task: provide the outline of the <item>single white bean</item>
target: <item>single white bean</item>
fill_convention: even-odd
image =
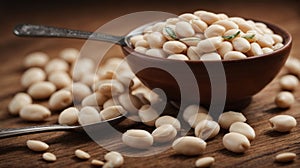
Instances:
[[[241,122],[235,122],[230,126],[229,131],[230,132],[236,132],[244,135],[251,141],[252,139],[253,141],[256,135],[255,134],[255,133],[254,129],[249,125],[247,123]]]
[[[197,168],[206,168],[212,166],[215,161],[216,160],[212,157],[202,157],[204,158],[200,158],[196,160],[195,165]]]
[[[153,139],[152,135],[148,132],[144,130],[134,129],[130,129],[132,130],[127,130],[122,136],[122,140],[124,144],[133,148],[142,149],[146,149],[152,146],[154,140]]]
[[[157,128],[165,124],[171,124],[178,132],[181,128],[181,125],[179,120],[171,116],[166,115],[164,116],[159,117],[155,122],[155,125]]]
[[[193,46],[192,46],[188,48],[187,52],[187,56],[188,56],[190,60],[199,60],[201,55],[202,55],[202,52],[197,48],[199,47]]]
[[[207,52],[212,52],[216,50],[220,47],[223,40],[223,38],[221,37],[210,37],[212,38],[208,38],[204,40],[202,40],[200,41],[197,46],[200,51]]]
[[[263,52],[259,44],[255,42],[254,42],[250,44],[251,47],[249,51],[248,50],[248,55],[252,56],[256,56],[264,54],[263,53]]]
[[[71,105],[72,103],[72,95],[70,91],[64,90],[60,90],[52,94],[49,100],[49,107],[54,110],[60,110],[65,108]]]
[[[245,38],[239,37],[237,37],[233,39],[232,42],[233,48],[237,51],[239,51],[245,53],[251,49],[250,43]]]
[[[273,129],[274,130],[280,132],[290,132],[295,126],[296,128],[297,123],[296,119],[292,116],[288,115],[278,115],[276,116],[275,116],[269,119],[269,123],[270,123]]]
[[[299,81],[297,77],[293,75],[286,75],[282,77],[281,77],[279,81],[279,83],[282,89],[287,90],[291,90],[291,91],[296,89],[298,87],[299,83]]]
[[[77,108],[73,107],[70,107],[62,111],[59,115],[58,119],[58,123],[62,125],[73,125],[77,123],[78,122],[78,118],[79,110]]]
[[[246,136],[243,135],[239,133],[234,132],[230,132],[230,133],[225,134],[223,138],[223,144],[226,149],[233,152],[238,153],[243,153],[250,148],[250,143]]]
[[[203,153],[203,152],[206,148],[206,142],[200,138],[191,136],[185,136],[177,139],[173,142],[172,147],[175,151],[176,153],[186,155],[198,155]]]
[[[37,140],[27,140],[26,143],[27,146],[30,150],[38,152],[45,151],[49,148],[49,145],[47,143]]]
[[[41,67],[41,68],[45,66],[47,63],[49,59],[49,57],[46,53],[40,52],[35,52],[28,54],[25,58],[23,63],[26,68],[37,67]]]
[[[37,82],[31,85],[28,89],[28,91],[27,91],[30,96],[35,99],[43,99],[48,98],[55,92],[56,88],[54,84],[50,82],[42,81],[41,82]]]
[[[273,49],[268,47],[264,47],[263,49],[262,47],[263,54],[273,53],[271,52],[275,51]]]
[[[190,23],[197,34],[198,33],[204,33],[205,29],[206,30],[208,26],[204,21],[197,19],[193,19],[195,20],[191,20]]]
[[[140,53],[145,54],[147,50],[147,48],[139,46],[134,49],[135,51]]]
[[[27,88],[28,87],[34,83],[41,81],[44,81],[46,79],[46,75],[44,71],[42,69],[38,68],[31,68],[27,70],[26,70],[23,74],[21,78],[21,84],[22,86]]]
[[[75,62],[79,57],[80,53],[78,49],[74,48],[66,48],[62,50],[59,54],[60,58],[61,58],[67,62],[70,63],[70,64]]]
[[[68,73],[63,71],[56,71],[52,73],[48,76],[48,80],[55,85],[57,89],[60,89],[68,86],[71,85],[72,81]]]
[[[78,121],[80,125],[87,125],[100,122],[101,120],[99,113],[96,108],[88,106],[84,107],[80,110],[78,117]]]
[[[167,57],[168,59],[181,60],[189,60],[187,56],[183,54],[173,54]]]
[[[154,142],[161,143],[163,143],[171,141],[175,138],[177,134],[177,130],[170,124],[166,124],[162,125],[156,128],[152,133],[153,139],[154,137]]]
[[[72,91],[73,97],[75,102],[80,102],[87,96],[92,94],[92,93],[89,87],[86,85],[82,83],[78,82],[74,83],[73,82]]]
[[[107,120],[115,118],[119,116],[124,115],[127,113],[125,109],[122,106],[118,105],[116,106],[111,106],[106,108],[101,111],[100,112],[100,116],[101,120]]]
[[[201,120],[196,126],[194,132],[196,136],[204,140],[213,138],[214,137],[219,134],[220,128],[220,127],[218,123],[214,121],[210,120]]]
[[[210,25],[219,20],[219,18],[217,14],[211,12],[203,11],[198,11],[194,12],[194,15],[198,16],[198,17],[209,25]]]
[[[295,101],[295,99],[292,93],[291,93],[287,91],[281,91],[280,94],[279,92],[275,98],[275,104],[278,106],[276,107],[283,108],[290,108]]]
[[[148,43],[149,43],[150,48],[162,48],[163,45],[166,40],[164,36],[159,32],[155,32],[151,33],[151,34],[146,37],[148,38],[146,38]]]
[[[147,41],[143,39],[141,40],[140,40],[135,43],[135,47],[140,47],[149,48],[149,44],[148,41]]]
[[[136,36],[132,36],[130,39],[130,43],[134,46],[135,46],[136,42],[140,40],[144,40],[144,36],[142,35],[134,35]]]
[[[96,92],[92,94],[87,96],[83,99],[81,104],[83,105],[81,106],[102,106],[108,99],[108,97],[99,92]]]
[[[293,161],[296,157],[296,154],[292,152],[283,152],[285,153],[281,153],[277,155],[276,154],[275,161],[278,162],[283,162],[281,163],[285,162],[289,162]]]
[[[245,59],[248,57],[246,55],[241,52],[237,51],[231,51],[227,52],[224,56],[224,60],[234,60]]]
[[[226,29],[222,26],[220,25],[215,24],[217,25],[212,24],[214,25],[210,25],[204,32],[205,37],[208,38],[219,36],[222,36],[225,32]]]
[[[200,60],[205,61],[206,61],[221,60],[222,58],[219,54],[215,52],[210,52],[212,53],[208,53],[201,55]]]
[[[114,151],[112,151],[108,152],[106,155],[105,153],[104,159],[112,165],[112,167],[121,167],[123,165],[124,161],[124,159],[122,155],[118,152]]]
[[[10,114],[14,115],[18,115],[21,109],[26,106],[30,104],[32,104],[32,100],[30,96],[28,94],[24,93],[20,93],[22,92],[18,93],[17,93],[10,102],[8,106],[8,111],[9,109]]]
[[[167,55],[164,50],[160,49],[153,48],[148,50],[144,53],[147,55],[153,56],[156,57],[165,58]]]
[[[76,151],[75,149],[75,153],[74,151],[76,157],[80,159],[87,160],[91,157],[90,154],[82,150],[78,149]]]
[[[220,20],[212,24],[215,24],[223,26],[226,30],[226,31],[232,29],[238,29],[239,28],[237,24],[232,21],[228,20]]]
[[[178,36],[183,37],[191,37],[195,35],[195,32],[193,28],[190,23],[183,21],[181,21],[179,22],[176,23],[175,31],[177,35],[178,33]]]
[[[138,114],[141,120],[145,125],[149,126],[153,126],[155,125],[155,121],[159,116],[158,112],[153,108],[150,105],[146,104],[148,105],[144,105],[139,109]]]
[[[173,54],[179,54],[185,51],[186,51],[187,47],[184,43],[177,41],[167,41],[167,42],[163,44],[163,49],[166,53]]]
[[[103,161],[95,159],[94,158],[91,162],[92,165],[95,166],[103,166],[105,163]]]
[[[199,21],[199,17],[196,16],[196,15],[189,13],[185,13],[180,15],[177,17],[181,20],[188,22],[191,20],[195,20],[198,19]]]
[[[69,66],[67,62],[61,59],[56,58],[51,60],[45,65],[45,71],[48,75],[49,74],[55,71],[66,71],[66,73],[69,69]]]
[[[239,112],[229,111],[230,112],[225,112],[220,115],[218,121],[218,122],[223,129],[229,129],[232,123],[233,124],[235,122],[246,122],[247,119],[246,118],[243,114]]]
[[[56,161],[58,159],[56,157],[53,153],[47,152],[43,154],[42,157],[45,161],[52,162]]]
[[[22,108],[20,112],[20,117],[25,120],[30,121],[43,121],[52,115],[49,109],[41,105],[35,104],[31,104]]]
[[[225,54],[228,52],[233,50],[233,47],[231,43],[227,41],[223,41],[225,42],[222,42],[220,46],[217,50],[217,51],[222,58],[224,58]]]

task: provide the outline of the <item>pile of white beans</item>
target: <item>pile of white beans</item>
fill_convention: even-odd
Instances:
[[[160,22],[146,28],[145,29],[142,35],[137,35],[130,38],[130,41],[135,51],[141,53],[157,57],[181,60],[223,60],[244,59],[248,57],[257,56],[270,53],[284,46],[283,39],[280,35],[276,34],[262,22],[256,22],[239,17],[229,17],[224,13],[216,14],[211,12],[200,10],[193,13],[185,13],[180,15],[176,18],[170,18],[163,22]]]
[[[125,145],[133,148],[142,149],[148,149],[155,144],[172,143],[172,147],[175,152],[182,155],[197,156],[203,154],[207,146],[206,141],[218,136],[221,128],[228,131],[222,139],[224,147],[231,152],[240,153],[245,153],[250,147],[256,136],[255,130],[250,125],[246,123],[247,119],[242,113],[232,111],[224,112],[219,116],[218,121],[214,121],[206,109],[198,105],[193,104],[188,106],[184,109],[182,117],[184,121],[180,121],[175,117],[167,115],[161,115],[153,105],[162,102],[161,98],[156,94],[144,86],[130,70],[127,63],[119,58],[112,58],[106,61],[98,70],[93,73],[93,69],[96,66],[92,60],[87,58],[78,59],[79,50],[68,48],[61,51],[59,58],[50,58],[47,54],[40,52],[35,52],[30,54],[25,57],[24,65],[27,69],[23,74],[21,78],[21,84],[26,92],[17,93],[8,105],[9,112],[13,115],[18,115],[23,119],[31,122],[47,120],[54,111],[59,111],[58,123],[63,125],[90,124],[127,114],[131,120],[140,122],[148,126],[154,128],[152,132],[140,129],[130,129],[123,133],[122,140]],[[298,76],[300,76],[300,60],[293,58],[289,58],[285,66],[289,73],[283,76],[279,80],[279,84],[284,91],[280,92],[275,99],[274,104],[281,108],[289,108],[294,102],[294,97],[291,92],[299,85]],[[297,121],[293,116],[284,114],[276,115],[269,119],[270,125],[270,130],[281,132],[290,132],[297,126]],[[124,161],[122,155],[116,152],[112,152],[105,156],[106,163],[100,160],[92,160],[91,164],[96,165],[104,165],[104,167],[120,167]],[[36,151],[45,151],[50,147],[45,143],[33,140],[26,143],[29,149]],[[211,166],[215,161],[214,157],[208,157],[199,158],[195,163],[196,167]],[[294,160],[296,156],[294,153],[281,153],[274,158],[279,162],[286,162]],[[180,136],[183,122],[189,124],[193,129],[194,134],[187,136]],[[44,160],[51,162],[56,161],[56,156],[52,153],[47,152],[42,155]],[[84,151],[76,150],[75,154],[78,158],[85,159],[89,159],[90,155]],[[46,100],[48,103],[39,104],[40,100]],[[78,71],[74,71],[75,61],[77,70]],[[115,157],[119,161],[113,161]]]

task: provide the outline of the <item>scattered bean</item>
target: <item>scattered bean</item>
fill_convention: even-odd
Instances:
[[[152,137],[153,135],[154,142],[161,143],[163,143],[171,141],[175,138],[177,134],[177,130],[170,124],[166,124],[162,125],[158,127],[152,132]]]
[[[92,165],[95,166],[103,166],[104,164],[104,162],[96,159],[93,159],[91,162]]]
[[[57,89],[61,89],[70,85],[71,85],[72,81],[68,73],[63,71],[56,71],[52,73],[48,76],[48,78],[49,82],[53,83],[56,87]]]
[[[69,66],[67,62],[61,59],[60,59],[57,58],[53,59],[46,64],[45,67],[45,71],[48,75],[49,74],[55,71],[66,71],[66,73],[69,69]]]
[[[56,161],[58,159],[56,157],[53,153],[47,152],[43,154],[42,157],[45,161],[52,162]]]
[[[209,115],[205,113],[200,113],[202,112],[198,113],[190,118],[188,121],[189,125],[193,128],[194,128],[198,125],[197,124],[204,120],[212,120],[212,117]]]
[[[44,71],[42,69],[38,68],[31,68],[27,70],[26,70],[23,74],[21,78],[21,84],[22,86],[27,88],[28,87],[34,83],[41,81],[44,81],[46,79],[46,75]]]
[[[76,150],[75,151],[75,156],[80,159],[87,160],[91,157],[90,154],[82,150],[78,149]]]
[[[230,132],[230,133],[225,134],[223,138],[223,144],[226,149],[233,152],[238,153],[243,153],[250,148],[250,143],[246,136],[243,135],[239,133],[234,132]]]
[[[153,139],[152,135],[148,132],[144,130],[134,129],[130,129],[125,132],[122,137],[122,140],[124,144],[133,148],[142,149],[146,149],[152,146],[154,140]]]
[[[59,114],[58,123],[62,125],[73,125],[77,123],[78,121],[78,116],[79,112],[77,108],[73,107],[70,107],[64,110]]]
[[[49,145],[44,142],[37,140],[27,140],[26,144],[27,146],[30,150],[38,152],[45,151],[49,148]]]
[[[8,106],[8,111],[9,109],[10,114],[14,115],[18,115],[19,114],[21,109],[26,106],[32,103],[32,99],[31,98],[28,94],[24,93],[17,93],[10,102]]]
[[[282,92],[278,93],[275,99],[275,104],[280,108],[287,108],[291,107],[295,100],[295,99],[292,93],[291,93],[287,91],[280,91]]]
[[[189,136],[185,136],[177,139],[173,142],[172,147],[175,151],[176,153],[186,155],[197,155],[202,154],[202,153],[206,148],[206,142],[203,140],[197,137]]]
[[[273,127],[273,130],[280,132],[290,132],[295,126],[296,128],[297,123],[296,119],[292,116],[288,115],[279,115],[275,116],[269,119],[269,124],[270,122],[272,129]]]
[[[122,166],[124,162],[124,158],[123,157],[120,153],[115,151],[110,151],[112,152],[107,152],[109,153],[105,154],[104,159],[112,165],[112,167],[120,167]]]
[[[246,122],[246,120],[247,120],[243,114],[239,112],[230,111],[228,112],[223,113],[219,116],[218,123],[220,124],[221,128],[225,129],[229,129],[231,125],[235,122]]]
[[[80,125],[87,125],[100,122],[101,120],[99,113],[96,108],[88,106],[86,106],[82,108],[79,113],[78,117],[78,121]]]
[[[283,152],[285,153],[281,153],[277,155],[276,154],[275,161],[278,162],[290,162],[294,161],[295,157],[296,159],[296,154],[292,152]]]
[[[54,110],[61,110],[71,105],[72,103],[72,95],[70,91],[64,90],[60,90],[52,94],[49,100],[49,107]]]
[[[250,141],[255,139],[255,135],[256,137],[254,129],[249,125],[247,123],[241,122],[235,122],[232,124],[231,125],[229,129],[229,132],[234,132],[239,133],[246,136]]]
[[[197,168],[206,168],[212,166],[215,161],[216,160],[212,157],[202,157],[204,158],[200,158],[196,160],[195,165]]]
[[[31,104],[22,108],[20,112],[20,117],[25,120],[30,121],[43,121],[52,115],[49,109],[41,105],[35,104]]]
[[[49,56],[46,54],[42,52],[34,52],[29,54],[25,57],[24,62],[24,66],[27,68],[35,67],[39,67],[41,68],[45,66],[49,59]]]
[[[283,90],[288,90],[292,91],[294,90],[298,87],[299,83],[299,82],[298,78],[293,75],[286,75],[282,77],[281,77],[279,81],[279,83],[280,85]]]
[[[204,140],[213,138],[214,137],[219,134],[220,128],[220,127],[218,123],[214,121],[208,120],[201,120],[196,126],[194,132],[196,136]]]
[[[73,97],[75,102],[80,102],[86,97],[89,95],[93,94],[92,93],[89,87],[86,85],[82,83],[76,82],[77,83],[73,83],[72,90]]]
[[[166,116],[162,116],[158,118],[155,122],[155,125],[157,128],[165,124],[171,124],[178,132],[181,128],[181,125],[178,119],[175,118],[171,116],[165,115]]]
[[[124,115],[127,113],[125,109],[122,106],[118,105],[116,106],[111,106],[104,109],[100,112],[100,116],[101,120],[107,120],[115,118],[119,116]]]
[[[55,92],[56,88],[54,84],[50,82],[42,81],[41,82],[37,82],[31,85],[28,89],[28,91],[27,91],[30,96],[35,99],[44,99],[49,97]]]

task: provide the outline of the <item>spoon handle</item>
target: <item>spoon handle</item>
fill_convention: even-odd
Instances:
[[[95,33],[77,30],[68,29],[42,25],[22,24],[18,24],[14,29],[14,34],[18,36],[35,37],[51,37],[66,38],[87,39],[93,40],[102,41],[113,43],[121,45],[126,45],[124,36],[116,36],[99,33]]]
[[[0,129],[0,139],[3,138],[8,138],[8,137],[24,135],[28,134],[44,132],[59,131],[71,131],[82,127],[78,126],[73,126],[55,125],[47,125],[45,126],[32,126],[20,128],[14,128]]]

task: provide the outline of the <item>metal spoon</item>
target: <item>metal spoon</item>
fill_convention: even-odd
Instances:
[[[93,130],[99,130],[103,129],[107,126],[111,125],[115,125],[122,121],[126,118],[125,115],[123,115],[112,119],[103,121],[96,123],[82,126],[82,125],[71,126],[63,125],[54,125],[36,126],[32,126],[20,128],[10,128],[0,129],[0,139],[5,138],[16,136],[19,136],[29,134],[39,133],[44,132],[63,131],[84,131],[84,129]]]
[[[68,29],[42,25],[22,24],[16,25],[13,32],[16,36],[31,37],[48,37],[65,38],[86,39],[114,43],[123,46],[131,46],[129,42],[130,37],[134,35],[141,34],[144,29],[150,25],[152,25],[157,22],[151,22],[151,23],[141,26],[136,29],[135,29],[125,36],[117,36],[100,33],[96,33],[84,31]]]

